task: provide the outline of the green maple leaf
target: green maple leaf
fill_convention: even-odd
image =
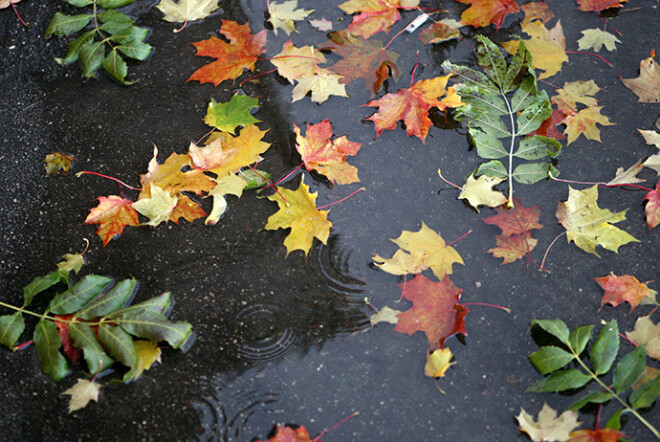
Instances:
[[[207,125],[217,128],[218,130],[231,133],[235,135],[235,131],[238,126],[246,127],[261,121],[252,116],[250,112],[254,109],[258,108],[258,99],[236,93],[232,97],[229,102],[223,103],[219,103],[213,100],[209,103],[204,121]]]
[[[576,246],[589,253],[599,256],[594,249],[598,245],[608,250],[618,252],[619,247],[633,241],[638,242],[633,236],[611,224],[616,223],[625,219],[625,210],[617,213],[613,213],[607,209],[602,209],[597,206],[598,191],[597,184],[590,188],[580,191],[569,186],[569,196],[567,201],[559,203],[556,215],[560,223],[566,228],[568,242],[573,241]]]

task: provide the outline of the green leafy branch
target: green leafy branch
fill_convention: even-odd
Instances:
[[[611,370],[619,352],[619,331],[617,321],[613,320],[605,325],[592,345],[588,357],[591,367],[581,355],[586,349],[592,335],[593,325],[579,326],[571,332],[564,322],[558,319],[553,320],[533,320],[531,327],[538,326],[561,342],[562,347],[553,345],[544,346],[530,355],[530,361],[540,373],[549,376],[529,387],[527,391],[536,392],[557,392],[581,388],[593,381],[603,389],[587,393],[571,405],[569,409],[578,410],[590,403],[601,404],[613,399],[620,403],[624,408],[615,413],[607,422],[607,428],[620,429],[620,418],[623,413],[630,413],[648,427],[656,437],[660,439],[660,432],[640,414],[637,410],[651,406],[660,395],[660,377],[646,382],[630,393],[627,402],[622,395],[635,384],[642,374],[646,365],[646,355],[644,345],[640,345],[623,357],[614,367],[611,384],[605,383],[600,377]],[[564,368],[567,364],[576,362],[579,368]]]
[[[535,73],[532,68],[533,58],[523,41],[519,42],[517,51],[508,65],[505,53],[488,38],[478,34],[477,62],[483,73],[445,60],[442,67],[453,72],[460,81],[456,89],[465,105],[456,109],[454,118],[461,123],[467,122],[470,139],[480,157],[491,160],[480,165],[474,172],[476,176],[485,175],[508,180],[507,206],[513,208],[513,180],[529,185],[548,177],[549,170],[555,176],[558,172],[551,163],[541,162],[524,163],[514,167],[514,160],[538,160],[548,157],[553,158],[561,152],[561,145],[557,140],[539,135],[527,136],[538,129],[552,113],[550,101],[545,91],[538,91]],[[505,157],[508,162],[507,168],[501,161]],[[508,140],[507,148],[501,140]]]
[[[67,65],[78,60],[84,76],[88,78],[96,76],[96,71],[102,66],[105,71],[125,86],[135,82],[125,80],[128,69],[122,55],[135,60],[144,60],[151,53],[152,47],[143,41],[149,34],[149,29],[136,26],[130,17],[114,10],[134,2],[136,0],[63,0],[71,5],[82,8],[92,5],[91,13],[68,15],[58,12],[54,14],[46,30],[46,39],[52,36],[67,37],[87,28],[87,30],[68,44],[68,49],[64,57],[55,59],[60,65]]]
[[[116,360],[130,369],[123,377],[123,383],[137,378],[139,358],[132,336],[151,341],[165,341],[173,347],[185,349],[192,343],[192,328],[189,323],[169,321],[168,317],[172,309],[172,298],[169,292],[135,305],[130,305],[138,287],[138,280],[126,279],[115,283],[113,279],[98,275],[87,275],[74,284],[70,282],[69,273],[65,268],[37,278],[23,288],[24,303],[21,308],[1,301],[0,306],[14,310],[13,314],[0,316],[0,344],[13,348],[25,329],[24,313],[40,318],[33,331],[33,338],[43,371],[56,380],[60,380],[72,372],[60,348],[72,359],[81,351],[90,374],[95,375],[111,367]],[[66,290],[53,296],[43,314],[26,309],[36,296],[56,286],[66,286]]]

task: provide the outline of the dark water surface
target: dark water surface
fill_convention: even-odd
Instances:
[[[439,167],[449,180],[460,182],[481,160],[470,148],[464,130],[431,129],[425,144],[399,127],[376,138],[373,123],[363,121],[374,109],[360,106],[371,99],[361,80],[346,86],[350,99],[333,97],[320,106],[307,99],[291,104],[291,86],[271,74],[244,85],[244,92],[260,100],[257,116],[272,146],[259,166],[279,178],[299,164],[292,127],[330,119],[335,132],[364,145],[349,162],[359,168],[360,184],[332,187],[322,176],[306,174],[305,182],[319,192],[318,206],[332,203],[363,185],[367,190],[329,209],[333,228],[327,246],[316,240],[307,258],[300,250],[287,255],[282,242],[287,232],[262,230],[276,204],[247,192],[240,200],[229,197],[229,211],[215,227],[205,227],[202,220],[127,230],[104,249],[93,227],[81,224],[99,196],[117,193],[116,184],[93,176],[45,177],[42,158],[59,149],[75,156],[74,171],[94,170],[136,185],[157,143],[161,162],[174,151],[180,153],[209,130],[202,120],[209,100],[227,101],[236,89],[229,81],[217,86],[184,81],[209,59],[195,57],[191,43],[218,32],[221,17],[249,23],[254,33],[264,28],[266,1],[221,2],[224,11],[175,34],[150,1],[139,0],[129,8],[139,25],[153,29],[148,41],[157,49],[147,61],[130,66],[128,78],[139,83],[125,88],[101,73],[96,80],[82,80],[78,66],[60,67],[52,59],[65,53],[66,39],[44,40],[43,32],[54,11],[72,12],[62,1],[23,1],[16,6],[30,26],[24,29],[9,9],[0,11],[0,102],[4,111],[0,126],[1,209],[0,300],[19,304],[22,287],[34,277],[51,271],[61,255],[83,249],[83,237],[91,240],[86,271],[142,281],[137,301],[171,290],[177,303],[173,318],[192,322],[198,338],[188,354],[164,349],[163,362],[129,385],[104,384],[99,401],[69,416],[63,391],[74,383],[75,375],[57,383],[42,373],[34,347],[21,352],[0,351],[2,388],[0,440],[247,440],[265,437],[275,422],[305,424],[312,437],[356,410],[361,414],[325,436],[323,440],[526,440],[513,420],[522,407],[536,416],[544,401],[561,411],[575,399],[569,396],[523,393],[540,376],[526,359],[537,347],[528,330],[531,319],[560,317],[571,327],[618,318],[620,330],[631,330],[637,317],[651,310],[643,305],[630,315],[626,306],[599,309],[602,292],[592,279],[610,273],[635,275],[641,281],[660,277],[658,231],[649,233],[644,217],[641,192],[602,188],[598,204],[613,211],[629,209],[621,227],[641,241],[621,247],[619,254],[602,251],[602,260],[560,240],[550,252],[546,275],[521,261],[504,266],[485,251],[494,246],[498,229],[480,221],[495,212],[486,208],[479,215],[464,205],[436,174]],[[405,230],[418,231],[423,221],[450,242],[472,229],[473,233],[455,245],[466,266],[455,266],[452,280],[465,291],[461,302],[485,302],[511,307],[512,314],[475,305],[466,318],[467,337],[448,341],[457,362],[439,382],[443,395],[423,372],[428,345],[425,336],[394,333],[390,324],[370,326],[365,298],[378,307],[409,308],[407,300],[397,305],[399,279],[370,266],[372,254],[391,256],[396,248],[389,240]],[[622,33],[618,51],[602,53],[615,68],[589,55],[572,55],[559,74],[549,79],[554,85],[593,78],[602,89],[596,99],[616,126],[601,128],[603,144],[581,138],[563,151],[557,165],[564,178],[587,181],[610,181],[617,167],[626,167],[658,150],[645,144],[635,129],[651,129],[660,109],[657,104],[639,104],[617,77],[637,77],[639,61],[657,48],[658,1],[634,0],[608,23]],[[441,62],[474,63],[471,46],[463,42],[422,46],[415,35],[405,33],[389,47],[400,54],[401,79],[387,81],[388,92],[408,86],[417,48],[421,59],[415,80],[441,75]],[[556,204],[567,199],[567,184],[542,182],[529,186],[517,184],[516,193],[526,206],[540,205],[543,229],[537,232],[536,260],[563,229],[555,219]],[[576,50],[581,30],[604,26],[598,15],[578,12],[572,0],[546,1],[563,23],[569,50]],[[329,2],[300,1],[298,6],[315,10],[314,18],[328,17],[340,29],[351,19]],[[321,44],[326,35],[299,21],[294,45]],[[500,32],[484,31],[499,42],[519,34],[521,14],[508,18]],[[634,440],[652,440],[652,434],[632,418],[622,430]],[[277,53],[289,36],[269,32],[267,57]],[[422,1],[423,6],[462,10],[458,3]],[[391,36],[419,14],[407,11]],[[657,406],[644,414],[650,422],[660,423]],[[592,428],[595,409],[580,416]],[[645,185],[652,187],[657,177],[647,169]],[[606,419],[618,408],[609,403],[602,412]],[[273,69],[268,61],[260,61],[257,72]]]

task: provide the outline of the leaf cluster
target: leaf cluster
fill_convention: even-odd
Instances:
[[[64,57],[55,59],[60,65],[67,65],[78,61],[84,76],[88,78],[95,77],[98,69],[102,67],[105,71],[122,84],[127,85],[134,83],[125,79],[129,69],[124,57],[139,61],[146,59],[152,50],[152,46],[144,42],[149,33],[148,29],[135,26],[132,17],[114,10],[134,2],[136,0],[63,0],[67,3],[78,8],[86,8],[87,12],[79,14],[69,15],[58,12],[52,17],[45,34],[47,39],[53,36],[62,37],[69,37],[80,32],[84,31],[68,44],[68,49]]]
[[[645,345],[640,345],[628,353],[616,363],[620,344],[618,323],[615,319],[609,322],[603,327],[587,352],[588,344],[592,337],[593,325],[580,326],[571,331],[564,322],[558,319],[551,320],[533,320],[531,327],[538,326],[558,340],[561,345],[546,345],[530,355],[530,361],[541,374],[549,376],[529,387],[527,391],[536,392],[560,392],[582,388],[593,382],[599,385],[600,389],[587,392],[570,406],[569,410],[578,410],[590,403],[601,404],[614,399],[624,407],[612,415],[607,424],[608,428],[620,429],[620,416],[625,412],[633,414],[658,436],[657,430],[640,415],[637,410],[651,406],[660,395],[660,377],[643,383],[624,400],[623,396],[640,378],[646,366]],[[606,382],[600,378],[611,372],[611,381]]]
[[[523,41],[519,42],[517,51],[508,64],[504,52],[488,38],[478,35],[477,61],[480,71],[445,61],[442,68],[455,73],[460,82],[456,89],[465,105],[457,108],[453,118],[459,122],[467,124],[469,137],[479,156],[490,161],[482,164],[472,173],[477,176],[484,175],[509,180],[508,206],[512,206],[513,180],[526,184],[531,184],[546,178],[551,170],[554,176],[558,173],[549,160],[557,156],[561,149],[560,143],[552,138],[533,134],[552,113],[550,101],[545,91],[538,90],[535,72],[532,67],[533,58]],[[513,162],[523,162],[515,167]]]
[[[130,305],[139,286],[136,279],[127,279],[116,282],[110,277],[89,274],[72,284],[68,271],[61,269],[43,276],[37,277],[23,289],[24,304],[21,308],[3,303],[1,305],[17,311],[12,314],[0,316],[0,343],[12,349],[26,328],[23,313],[40,317],[33,331],[33,338],[43,371],[56,380],[60,380],[72,372],[61,348],[70,356],[77,351],[82,351],[89,373],[95,375],[111,367],[116,361],[129,368],[121,380],[125,382],[133,380],[137,377],[139,358],[133,337],[155,342],[165,341],[174,348],[186,349],[192,342],[193,332],[190,324],[182,321],[172,321],[168,319],[173,306],[171,294],[167,292],[138,304]],[[65,291],[59,291],[52,297],[42,315],[26,309],[36,296],[57,287],[66,287]]]

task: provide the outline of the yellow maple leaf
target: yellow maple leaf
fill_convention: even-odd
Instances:
[[[518,421],[520,430],[528,434],[532,441],[567,441],[570,437],[571,432],[582,424],[577,419],[579,414],[575,411],[567,410],[557,417],[557,412],[545,403],[538,415],[538,421],[534,421],[533,417],[521,408],[521,412],[516,418]]]
[[[166,15],[161,19],[170,22],[191,22],[205,18],[210,14],[219,8],[219,0],[179,0],[177,4],[172,0],[163,0],[155,7]]]
[[[86,407],[90,400],[98,402],[98,398],[101,386],[100,384],[84,379],[78,379],[76,384],[62,393],[62,395],[69,395],[71,396],[69,404],[69,413],[73,412]]]
[[[326,245],[332,224],[327,218],[328,210],[318,210],[315,204],[317,193],[309,193],[309,188],[303,180],[297,190],[292,190],[277,186],[279,194],[275,194],[267,197],[270,201],[278,202],[279,210],[268,218],[265,229],[269,230],[286,229],[291,228],[290,232],[284,241],[284,245],[287,249],[287,255],[294,250],[302,250],[307,255],[315,237]]]
[[[205,221],[205,225],[215,225],[227,208],[227,203],[224,195],[232,194],[239,198],[241,197],[244,189],[247,185],[247,181],[234,174],[219,179],[217,184],[209,193],[209,195],[213,196],[213,208],[209,215]]]
[[[218,166],[207,171],[216,174],[218,179],[234,174],[244,167],[246,167],[260,160],[263,153],[269,148],[271,144],[261,140],[268,130],[262,131],[255,125],[250,125],[241,129],[239,136],[235,137],[230,134],[223,132],[217,132],[208,140],[212,143],[219,139],[224,149],[232,153]],[[215,183],[209,189],[215,187]]]
[[[134,341],[136,351],[138,356],[138,360],[134,380],[137,380],[145,370],[149,370],[156,362],[161,363],[161,349],[156,342],[141,340]]]
[[[524,40],[528,50],[532,53],[534,60],[533,67],[544,71],[539,75],[538,79],[544,79],[552,76],[556,74],[561,70],[563,63],[568,62],[568,57],[565,52],[566,40],[560,20],[551,30],[547,29],[541,21],[528,21],[522,23],[522,30],[531,37],[530,39]],[[515,54],[518,47],[518,40],[503,42],[502,45],[509,53]]]
[[[270,15],[269,22],[272,24],[275,35],[277,35],[278,29],[282,29],[288,36],[292,32],[296,31],[294,21],[304,20],[310,13],[314,12],[314,10],[306,10],[298,8],[297,7],[298,0],[291,0],[281,3],[269,3],[269,11]]]
[[[299,78],[308,74],[316,69],[318,65],[326,63],[326,58],[321,52],[311,46],[296,47],[290,40],[283,44],[281,51],[271,59],[271,63],[276,66],[278,73],[292,83]]]
[[[342,76],[332,73],[329,70],[318,68],[314,74],[301,77],[298,79],[298,83],[294,88],[292,92],[292,101],[294,102],[304,98],[311,90],[311,100],[319,104],[324,102],[328,99],[330,95],[334,95],[344,97],[348,97],[345,89],[345,85],[338,81],[343,78]]]
[[[478,210],[479,205],[485,205],[489,207],[496,207],[501,205],[507,203],[507,199],[505,195],[499,191],[493,190],[494,186],[504,181],[504,178],[500,178],[482,175],[475,179],[474,175],[470,175],[463,187],[458,199],[467,199],[471,206]]]
[[[569,145],[577,139],[582,134],[588,139],[601,142],[600,134],[600,130],[597,126],[597,124],[608,126],[616,124],[611,122],[607,116],[600,114],[602,107],[593,106],[582,110],[573,115],[569,115],[562,120],[561,124],[568,126],[564,132],[568,136],[567,145]]]
[[[427,360],[424,371],[426,376],[433,377],[444,377],[447,369],[455,363],[451,362],[453,355],[449,348],[442,348],[434,351],[427,356]]]
[[[227,149],[223,147],[222,139],[217,138],[205,146],[198,146],[194,143],[190,143],[188,154],[190,157],[193,167],[203,170],[210,170],[219,167],[228,160],[229,157],[235,153],[235,150]]]
[[[172,196],[169,192],[156,185],[150,185],[150,197],[144,197],[132,204],[132,207],[141,214],[149,218],[147,225],[156,226],[169,220],[172,213],[178,202],[177,198]]]
[[[578,103],[582,104],[587,107],[597,106],[598,102],[595,98],[595,94],[601,90],[592,79],[587,81],[583,81],[565,82],[562,88],[556,90],[556,94],[551,98],[551,102],[557,105],[558,110],[567,115],[571,114],[577,111]]]
[[[396,275],[418,274],[427,269],[428,267],[424,262],[424,253],[408,253],[402,250],[397,250],[391,259],[384,258],[377,254],[372,257],[372,260],[376,263],[375,265],[385,272]]]

